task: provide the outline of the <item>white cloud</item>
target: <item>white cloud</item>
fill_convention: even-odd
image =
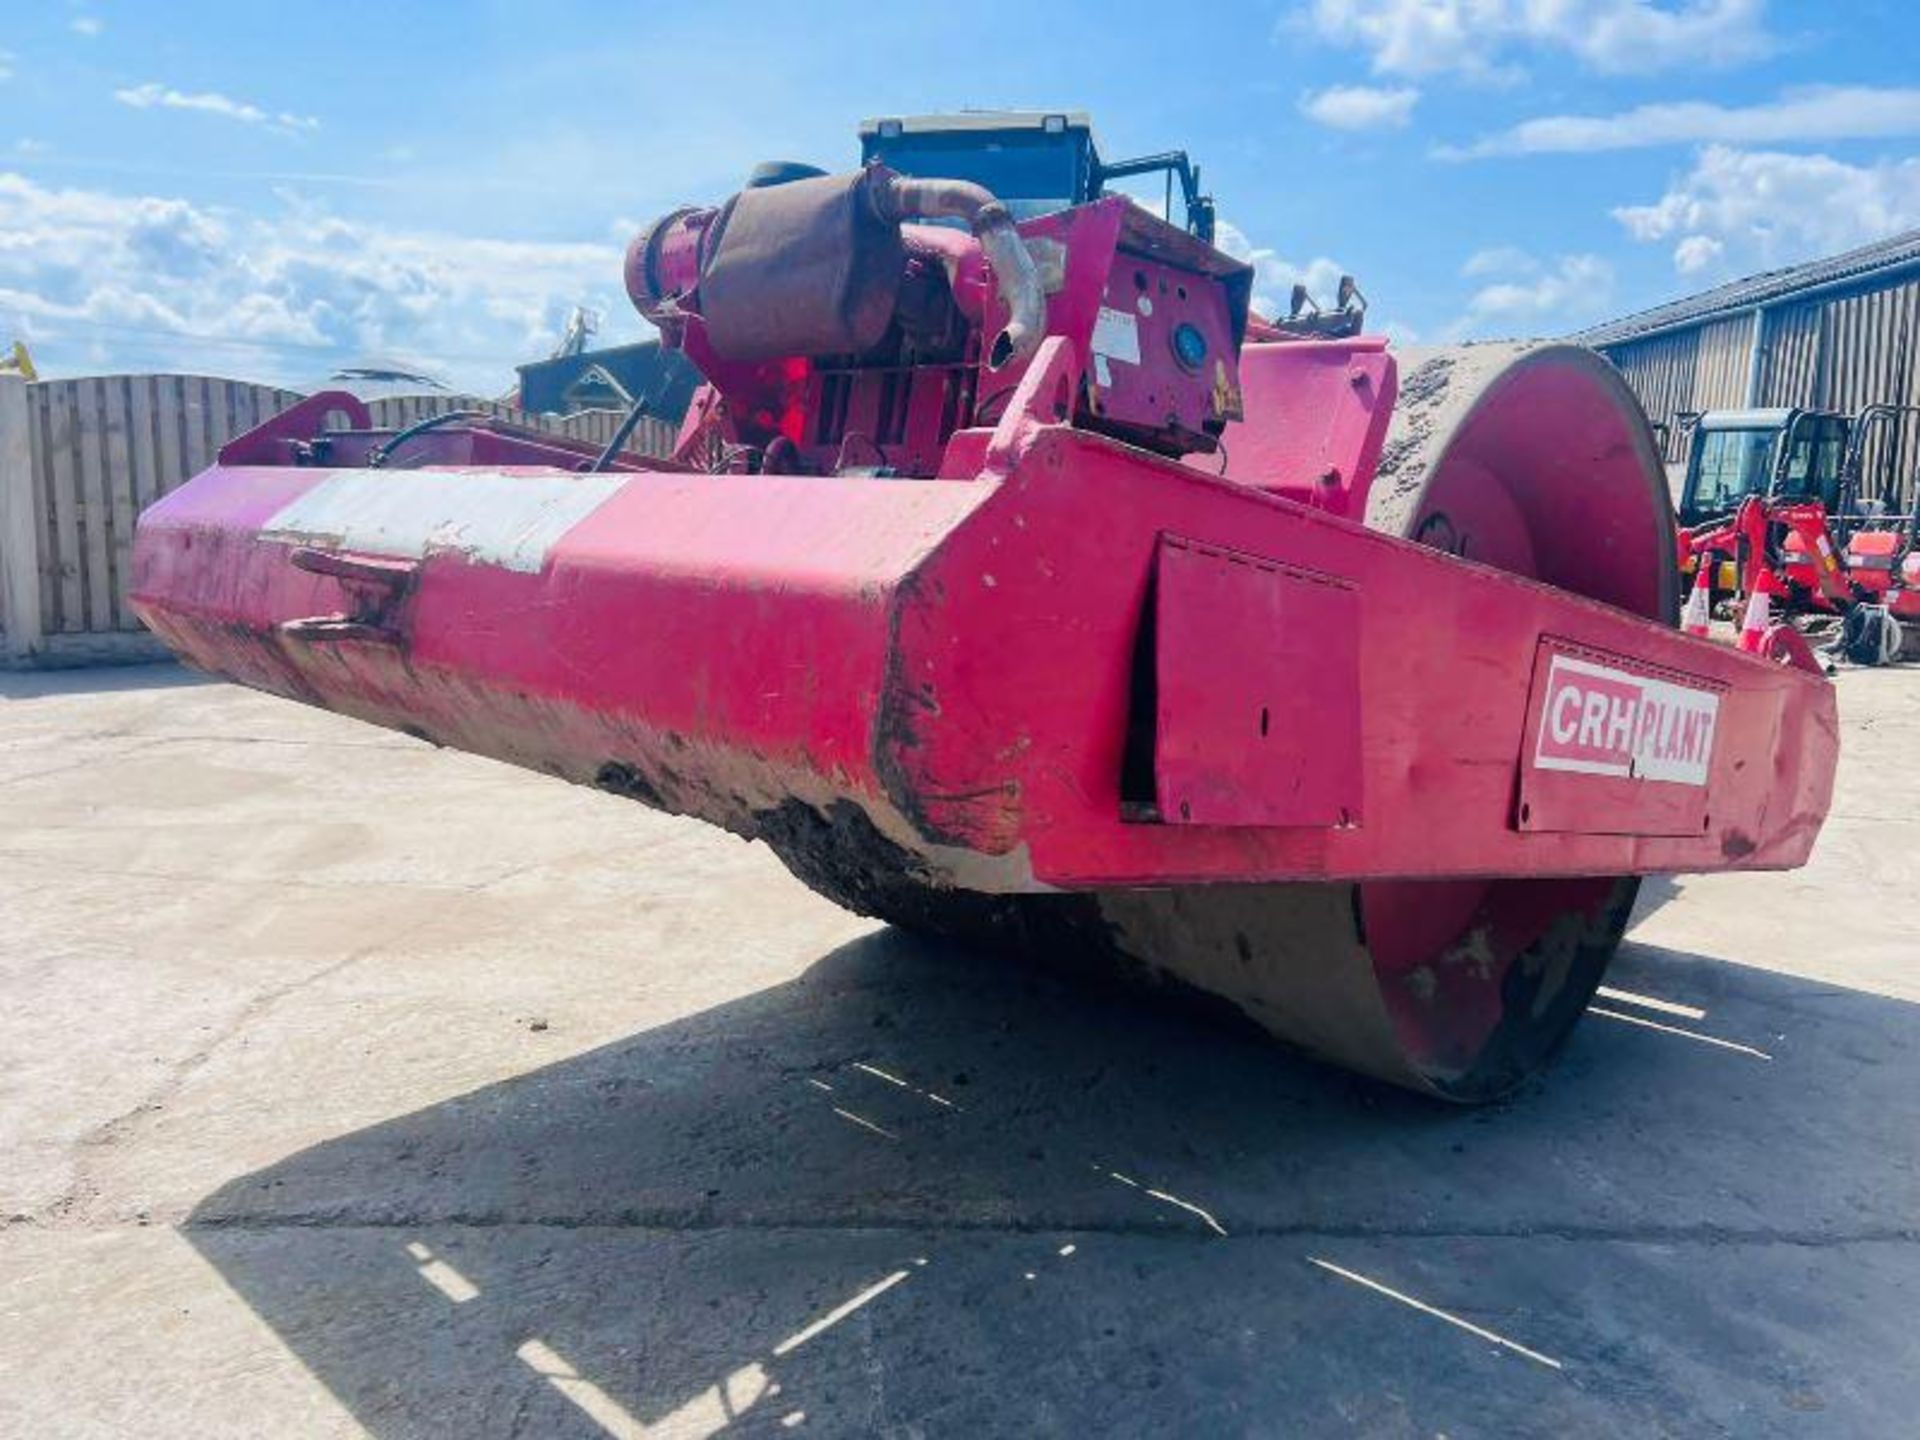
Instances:
[[[1674,67],[1725,66],[1760,57],[1774,48],[1763,24],[1765,0],[1592,0],[1313,0],[1300,18],[1321,39],[1367,51],[1375,73],[1412,76],[1455,73],[1481,78],[1511,78],[1514,56],[1533,52],[1562,53],[1602,73],[1643,73]]]
[[[1438,153],[1447,158],[1471,158],[1498,155],[1589,152],[1706,141],[1745,143],[1798,142],[1920,134],[1920,88],[1884,88],[1853,86],[1798,89],[1761,104],[1732,107],[1700,101],[1649,104],[1606,116],[1557,115],[1534,118],[1465,147],[1445,147]]]
[[[1470,278],[1487,275],[1511,276],[1517,274],[1534,274],[1540,269],[1539,263],[1530,253],[1516,247],[1504,246],[1477,251],[1462,265],[1461,275]]]
[[[1709,269],[1719,261],[1724,254],[1725,246],[1720,239],[1704,235],[1690,235],[1682,240],[1675,248],[1673,257],[1676,268],[1681,274],[1692,275]]]
[[[1342,274],[1347,273],[1339,263],[1324,256],[1299,264],[1285,259],[1269,248],[1255,247],[1244,233],[1232,224],[1223,220],[1217,223],[1216,243],[1222,251],[1254,268],[1253,309],[1269,317],[1280,318],[1289,313],[1292,286],[1303,282],[1312,296],[1323,305],[1331,305]]]
[[[1920,225],[1920,157],[1855,166],[1823,154],[1794,154],[1710,146],[1700,153],[1692,167],[1651,204],[1622,206],[1611,212],[1632,238],[1644,242],[1675,242],[1674,261],[1682,273],[1694,274],[1719,264],[1762,267],[1791,263],[1846,249]]]
[[[70,21],[70,30],[89,39],[98,37],[104,30],[104,22],[97,17],[89,15],[81,15]]]
[[[1362,86],[1334,86],[1323,90],[1302,94],[1299,104],[1302,113],[1318,123],[1332,128],[1355,131],[1405,127],[1409,123],[1413,109],[1420,96],[1419,90],[1411,87],[1381,88]]]
[[[1462,315],[1445,332],[1452,339],[1558,333],[1605,315],[1611,303],[1614,280],[1613,268],[1602,258],[1591,254],[1563,255],[1548,263],[1522,251],[1507,248],[1477,252],[1461,269],[1468,278],[1502,276],[1474,291]]]
[[[116,90],[113,97],[121,103],[138,109],[161,108],[197,112],[214,115],[252,125],[260,125],[290,133],[318,130],[320,123],[317,118],[284,112],[271,112],[252,104],[234,99],[218,92],[187,93],[154,81],[137,86]]]
[[[13,52],[0,48],[0,83],[10,80],[14,73],[13,66],[16,58]]]
[[[338,365],[375,357],[404,362],[486,395],[510,384],[512,365],[546,353],[576,302],[612,315],[629,314],[620,282],[621,251],[617,245],[480,239],[343,220],[290,194],[275,215],[243,215],[166,197],[44,187],[18,174],[0,173],[0,334],[19,332],[54,367],[208,370],[238,377],[297,385],[314,381]]]

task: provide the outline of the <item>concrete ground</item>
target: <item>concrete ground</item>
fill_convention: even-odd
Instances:
[[[0,679],[0,1436],[837,1434],[1904,1434],[1920,1412],[1920,942],[1920,672],[1841,675],[1847,746],[1835,817],[1806,872],[1653,885],[1604,999],[1552,1074],[1496,1109],[1451,1111],[1332,1072],[1206,1022],[878,929],[804,892],[763,849],[611,799],[162,668]]]

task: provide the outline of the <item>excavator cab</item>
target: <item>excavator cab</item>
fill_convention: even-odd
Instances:
[[[1688,528],[1731,515],[1748,495],[1779,499],[1816,501],[1830,512],[1837,510],[1850,421],[1839,413],[1787,408],[1710,411],[1700,416],[1695,426],[1679,506],[1679,524]]]
[[[1904,426],[1920,407],[1876,402],[1852,414],[1787,408],[1708,412],[1696,420],[1678,511],[1679,525],[1689,533],[1682,546],[1681,575],[1693,574],[1704,553],[1718,556],[1711,593],[1747,593],[1753,584],[1749,567],[1764,562],[1794,612],[1846,613],[1859,604],[1881,605],[1901,620],[1920,620],[1920,487],[1906,480],[1901,461]],[[1757,502],[1758,525],[1742,525],[1747,503]]]

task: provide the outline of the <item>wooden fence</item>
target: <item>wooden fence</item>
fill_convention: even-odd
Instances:
[[[73,664],[158,657],[163,651],[134,616],[127,601],[135,520],[142,509],[210,464],[221,445],[303,398],[296,391],[202,376],[121,375],[32,383],[0,376],[0,664]],[[602,445],[610,441],[623,416],[602,410],[566,416],[534,415],[490,400],[435,394],[382,399],[368,404],[376,428],[397,428],[450,409],[474,409],[544,433]],[[640,454],[665,455],[673,446],[674,427],[643,418],[625,447]]]

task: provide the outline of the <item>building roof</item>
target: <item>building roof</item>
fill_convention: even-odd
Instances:
[[[295,387],[303,393],[310,394],[328,390],[344,390],[365,401],[401,396],[413,396],[431,393],[448,393],[449,388],[442,380],[431,375],[390,362],[374,361],[339,367],[323,379]]]
[[[521,406],[531,411],[562,414],[573,407],[569,400],[588,390],[603,392],[608,408],[623,408],[632,401],[621,397],[647,397],[651,415],[676,422],[683,417],[702,378],[696,368],[677,350],[664,349],[657,340],[578,353],[519,365]]]
[[[1659,332],[1705,322],[1817,287],[1874,276],[1881,272],[1920,267],[1920,230],[1913,230],[1844,253],[1795,266],[1759,273],[1588,329],[1571,338],[1591,346],[1618,344]]]

